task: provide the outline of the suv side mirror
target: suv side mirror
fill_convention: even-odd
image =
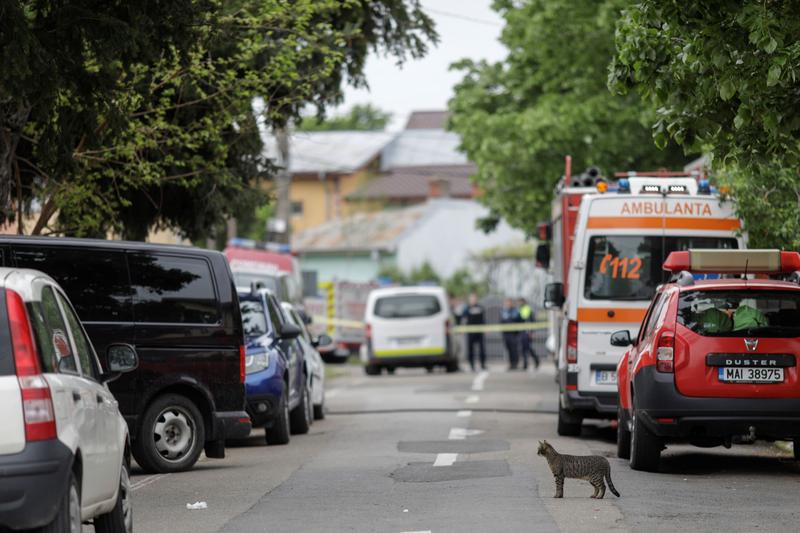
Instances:
[[[330,336],[326,334],[320,334],[317,338],[312,341],[312,345],[315,347],[324,347],[329,345],[333,342]]]
[[[283,324],[280,330],[280,338],[283,339],[289,339],[287,340],[296,339],[302,333],[301,329],[296,325],[288,322]]]
[[[633,344],[630,334],[629,330],[620,330],[612,334],[610,338],[610,345],[620,347],[625,347],[629,346]]]
[[[136,369],[139,364],[138,356],[134,347],[128,344],[116,343],[108,346],[106,353],[108,371],[101,375],[101,381],[106,382],[112,381],[124,373],[130,372]]]
[[[544,297],[544,305],[545,309],[557,309],[562,307],[565,300],[563,292],[563,283],[550,283],[545,286]]]

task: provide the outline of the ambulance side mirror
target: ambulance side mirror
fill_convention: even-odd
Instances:
[[[630,334],[629,330],[622,330],[613,332],[610,338],[610,345],[618,347],[627,347],[633,344]]]
[[[550,283],[545,286],[544,297],[544,305],[545,309],[557,309],[562,307],[565,300],[563,292],[563,283]]]

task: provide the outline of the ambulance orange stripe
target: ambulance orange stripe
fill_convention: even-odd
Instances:
[[[667,229],[690,229],[701,230],[734,231],[740,229],[741,225],[739,219],[729,218],[702,218],[672,217],[664,219],[660,217],[590,217],[587,225],[588,229],[611,228],[662,228],[662,224]]]
[[[646,314],[646,309],[614,308],[578,308],[577,317],[578,322],[608,322],[631,323],[640,323]],[[609,311],[613,311],[613,317],[609,317]]]

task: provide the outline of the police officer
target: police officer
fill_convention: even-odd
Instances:
[[[478,298],[475,293],[471,293],[468,298],[468,304],[463,310],[459,318],[462,324],[473,326],[478,326],[486,324],[484,308],[478,302]],[[486,359],[484,335],[482,332],[469,332],[467,335],[467,344],[468,358],[471,369],[475,371],[475,355],[476,347],[479,356],[481,368],[486,370]]]
[[[505,331],[502,333],[505,346],[509,359],[509,370],[516,370],[519,362],[519,331]],[[504,302],[504,306],[501,312],[501,323],[506,324],[516,324],[521,322],[520,316],[518,310],[514,305],[514,301],[510,298],[506,298]]]
[[[534,365],[538,369],[540,362],[539,357],[532,348],[530,331],[523,331],[519,333],[520,349],[523,365],[523,369],[528,369],[528,354],[532,360]],[[534,317],[532,309],[524,298],[519,298],[518,302],[519,308],[519,313],[521,322],[533,322]]]

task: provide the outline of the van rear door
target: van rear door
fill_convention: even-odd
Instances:
[[[375,357],[443,355],[447,346],[446,329],[447,312],[437,295],[432,293],[403,293],[377,297],[373,305],[371,323],[372,329],[372,346]]]

